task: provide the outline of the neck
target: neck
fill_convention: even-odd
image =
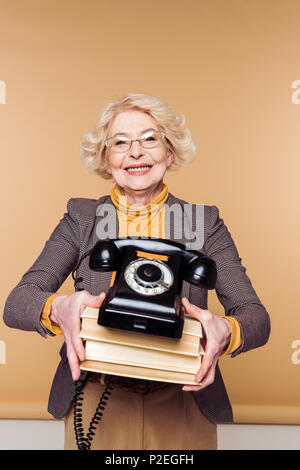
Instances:
[[[127,188],[122,188],[118,186],[120,191],[127,199],[128,205],[138,206],[142,206],[150,204],[155,198],[159,195],[163,188],[163,181],[160,181],[155,187],[139,190],[131,190]]]

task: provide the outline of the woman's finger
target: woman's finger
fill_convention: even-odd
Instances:
[[[182,299],[182,304],[187,314],[196,319],[200,322],[204,331],[206,339],[210,334],[211,325],[213,321],[214,317],[214,314],[208,310],[202,309],[199,307],[190,303],[188,299],[184,296]]]
[[[70,337],[72,356],[72,363],[76,370],[76,376],[78,375],[79,361],[85,361],[85,350],[82,339],[79,336],[80,331],[81,327],[81,323],[80,316],[74,316],[74,325],[70,333]],[[97,308],[101,305],[105,297],[104,291],[97,296],[92,296],[89,292],[85,291],[83,295],[79,298],[80,305],[79,309],[80,315],[86,306]],[[75,361],[73,354],[76,354],[77,357]]]
[[[85,357],[85,350],[82,339],[79,336],[80,331],[81,327],[81,321],[79,315],[77,318],[77,332],[74,328],[74,333],[76,333],[72,335],[72,340],[73,346],[80,360],[80,361],[84,361]],[[86,291],[85,295],[81,301],[81,305],[79,309],[80,315],[86,306],[95,308],[100,307],[105,297],[105,293],[101,292],[98,296],[93,296]]]
[[[199,382],[199,385],[184,385],[182,389],[184,391],[198,391],[213,383],[214,382],[216,366],[218,358],[219,357],[215,357],[214,361],[211,364],[206,373],[201,376],[200,381],[199,378],[198,374],[200,370],[200,368],[196,376],[196,381]]]
[[[66,340],[67,356],[68,360],[73,380],[75,381],[79,379],[80,373],[80,368],[78,356],[70,340],[68,340],[67,342]]]
[[[75,352],[80,361],[84,361],[85,359],[85,350],[82,339],[78,336],[73,336],[72,341],[72,345]]]
[[[201,390],[203,388],[201,384],[197,385],[184,385],[182,388],[183,391],[195,391],[193,392]]]
[[[201,365],[196,375],[196,381],[200,383],[202,381],[203,377],[205,377],[212,365],[214,361],[215,355],[212,351],[209,350],[209,343],[206,351],[202,358]]]
[[[191,316],[195,318],[200,321],[200,314],[202,309],[190,303],[188,299],[185,297],[183,297],[182,300],[182,304],[187,313]]]
[[[195,381],[199,382],[199,385],[185,385],[183,388],[184,391],[198,391],[212,383],[214,381],[216,364],[219,356],[219,343],[214,337],[213,331],[214,331],[213,325],[214,315],[208,310],[204,310],[190,303],[187,298],[183,298],[182,303],[187,313],[194,318],[196,318],[202,325],[206,336],[205,353],[202,360],[201,365],[195,377]]]
[[[83,295],[81,295],[78,299],[78,300],[80,307],[79,309],[80,315],[86,306],[94,308],[100,307],[105,297],[105,293],[101,292],[98,296],[94,296],[89,293],[88,291],[84,291]]]
[[[215,378],[216,365],[217,363],[218,358],[217,356],[211,365],[211,366],[208,370],[206,374],[207,375],[202,376],[201,381],[201,387],[204,388],[213,383]]]

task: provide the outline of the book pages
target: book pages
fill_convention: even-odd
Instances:
[[[81,369],[83,370],[111,375],[128,377],[170,383],[176,383],[182,385],[199,385],[199,383],[195,382],[195,375],[181,372],[162,371],[158,369],[146,369],[144,368],[118,364],[106,363],[99,361],[93,361],[87,360],[81,363]]]
[[[86,360],[100,360],[104,362],[109,362],[156,369],[192,373],[196,374],[201,364],[201,355],[195,358],[187,356],[140,348],[138,349],[130,346],[110,343],[104,343],[100,341],[86,341]]]
[[[182,338],[179,340],[175,338],[161,337],[162,336],[144,334],[133,331],[128,331],[105,327],[98,325],[94,318],[82,318],[82,328],[80,333],[80,337],[85,339],[110,343],[116,343],[135,347],[168,352],[172,352],[175,354],[184,354],[197,357],[199,352],[203,352],[198,336],[183,332]]]
[[[202,332],[202,327],[200,322],[192,318],[185,318],[182,337],[178,339],[146,334],[140,332],[104,327],[98,324],[99,308],[86,307],[81,315],[82,325],[79,336],[84,340],[86,358],[81,364],[81,369],[107,374],[182,384],[196,384],[195,376],[200,367],[204,351],[201,344]]]

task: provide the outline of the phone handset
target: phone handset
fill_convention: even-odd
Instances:
[[[89,267],[94,271],[116,271],[120,269],[124,260],[124,255],[127,248],[131,247],[145,252],[149,252],[149,257],[153,254],[163,254],[161,255],[180,257],[182,260],[180,273],[183,280],[207,289],[214,289],[217,277],[217,272],[215,262],[207,256],[195,250],[186,250],[183,244],[172,241],[161,239],[122,238],[118,239],[98,241],[90,254]]]

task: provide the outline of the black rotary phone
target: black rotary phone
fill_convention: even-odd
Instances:
[[[195,250],[186,250],[183,244],[162,239],[122,238],[118,239],[98,241],[90,254],[89,267],[94,271],[114,271],[115,278],[99,311],[98,323],[103,326],[169,337],[178,338],[182,336],[183,322],[183,312],[181,306],[181,292],[183,280],[207,289],[214,289],[217,275],[215,261]]]

